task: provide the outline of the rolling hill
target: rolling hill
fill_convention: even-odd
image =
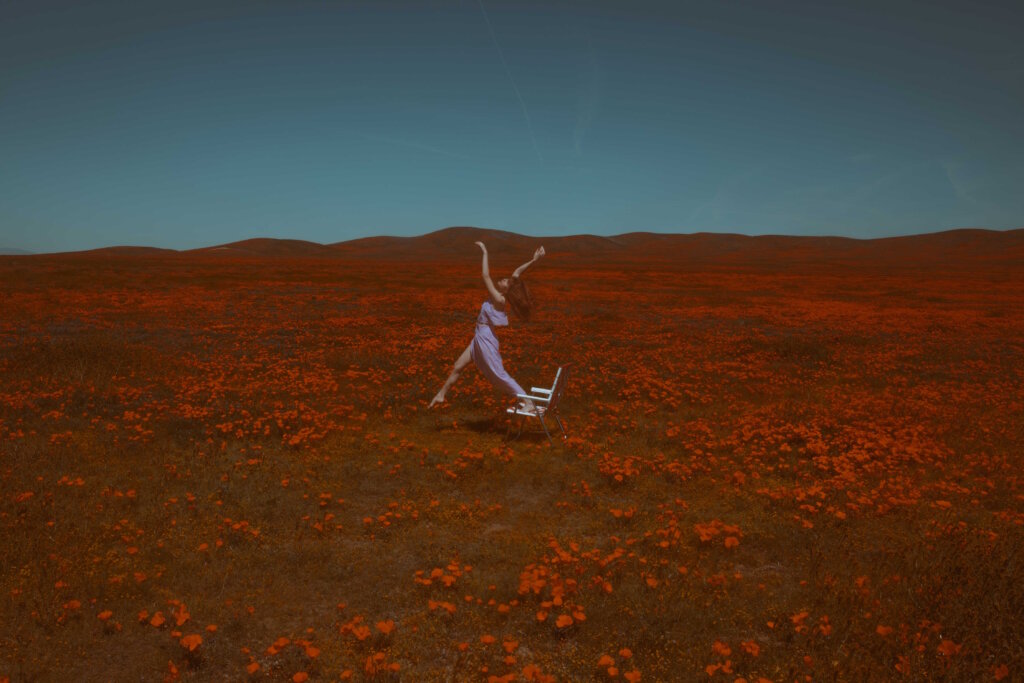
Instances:
[[[499,230],[461,226],[451,227],[418,236],[377,236],[326,244],[294,239],[257,238],[184,251],[133,246],[120,246],[66,254],[119,257],[196,256],[211,258],[296,258],[399,261],[431,261],[460,262],[477,258],[476,241],[483,241],[494,259],[504,262],[527,258],[537,246],[544,245],[549,255],[570,262],[644,260],[685,264],[732,266],[738,265],[833,264],[868,264],[887,266],[949,266],[982,261],[997,264],[1024,265],[1024,229],[1001,231],[981,229],[961,229],[907,236],[867,239],[826,236],[747,235],[723,233],[678,234],[647,232],[631,232],[613,236],[579,235],[536,237]]]

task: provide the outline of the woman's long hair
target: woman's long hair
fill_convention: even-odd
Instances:
[[[525,321],[530,319],[534,306],[534,301],[529,289],[524,281],[517,277],[511,277],[508,290],[505,295],[515,315]]]

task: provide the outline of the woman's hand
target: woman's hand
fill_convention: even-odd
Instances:
[[[529,268],[535,263],[539,261],[546,253],[544,247],[542,246],[536,249],[531,260],[518,267],[513,274],[513,278],[518,278]]]
[[[482,251],[486,254],[487,250],[483,242],[481,241],[476,241],[475,244],[480,247]]]

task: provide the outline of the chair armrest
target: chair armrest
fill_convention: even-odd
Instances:
[[[552,390],[548,389],[535,387],[531,387],[531,391],[532,391],[536,393],[540,393],[551,394]]]
[[[550,396],[537,396],[525,394],[516,394],[516,399],[527,399],[536,402],[546,403],[550,402]]]

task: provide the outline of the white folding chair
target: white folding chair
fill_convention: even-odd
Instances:
[[[565,440],[567,435],[558,413],[558,406],[566,385],[571,364],[566,364],[558,368],[554,381],[550,389],[537,387],[531,387],[531,394],[518,394],[513,405],[506,410],[509,417],[509,422],[506,438],[511,434],[514,420],[517,424],[518,428],[515,439],[521,436],[526,418],[537,418],[550,443],[552,443],[551,436],[546,423],[546,417],[553,417],[557,423]],[[533,401],[534,410],[526,410],[523,405],[525,400]]]

